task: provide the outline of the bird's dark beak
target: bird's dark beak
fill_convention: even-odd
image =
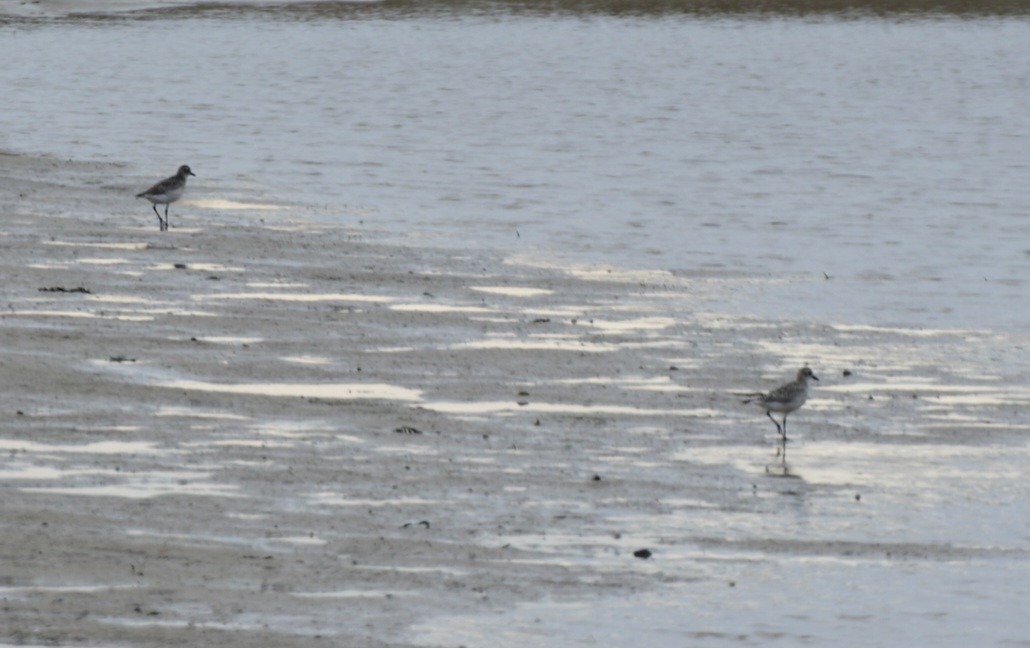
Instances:
[[[811,373],[811,378],[814,380],[819,381],[818,377],[813,373],[812,375]]]
[[[187,173],[191,176],[192,176],[196,177],[196,173],[195,175],[192,171],[190,171]]]

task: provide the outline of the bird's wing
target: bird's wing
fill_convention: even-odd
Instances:
[[[174,182],[178,180],[178,176],[172,176],[161,181],[155,184],[137,196],[140,197],[147,195],[152,195],[166,193],[173,186]]]
[[[766,401],[789,401],[793,399],[800,390],[799,384],[791,382],[780,386],[770,392],[766,397]]]

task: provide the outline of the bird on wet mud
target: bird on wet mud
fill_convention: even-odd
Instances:
[[[148,189],[136,195],[136,198],[144,198],[152,203],[152,207],[159,220],[159,231],[168,231],[168,209],[170,204],[178,200],[184,194],[187,176],[195,176],[188,165],[181,165],[176,174],[157,183]],[[163,219],[157,209],[158,204],[165,205],[165,214]]]
[[[741,394],[749,397],[742,402],[746,404],[753,403],[765,410],[768,417],[774,422],[784,444],[787,442],[787,416],[800,408],[807,401],[809,380],[819,380],[809,367],[803,367],[797,371],[796,380],[784,384],[767,393],[755,392],[757,393]],[[773,412],[783,414],[782,424],[773,417]]]

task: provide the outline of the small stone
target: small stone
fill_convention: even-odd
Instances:
[[[634,557],[640,558],[645,560],[650,558],[654,554],[647,548],[638,550],[633,553]]]

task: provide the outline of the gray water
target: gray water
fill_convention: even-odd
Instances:
[[[363,225],[384,238],[495,251],[498,255],[567,264],[590,263],[753,278],[724,305],[763,316],[913,326],[1027,328],[1027,280],[1030,275],[1030,109],[1030,21],[1019,19],[818,20],[496,16],[278,20],[273,13],[196,17],[70,21],[12,24],[0,29],[0,149],[129,163],[125,176],[111,183],[146,185],[188,162],[197,174],[189,195],[283,202],[305,216]],[[126,194],[125,217],[147,219],[147,209]]]
[[[989,364],[1024,364],[1030,249],[1030,55],[1030,22],[1022,19],[819,20],[491,16],[282,20],[273,13],[20,23],[0,27],[0,149],[127,163],[109,187],[125,193],[124,218],[153,225],[148,205],[132,200],[134,192],[188,162],[198,174],[177,212],[185,224],[210,216],[200,197],[287,204],[289,209],[254,216],[328,219],[368,230],[374,237],[487,251],[536,263],[595,264],[731,277],[722,307],[763,317],[931,327],[1003,329],[996,358],[951,358],[963,375],[990,378]],[[760,507],[755,515],[670,503],[675,513],[642,520],[661,556],[645,567],[681,585],[624,599],[537,602],[497,615],[436,619],[414,630],[426,643],[510,646],[647,645],[721,644],[838,645],[837,637],[856,636],[855,645],[961,645],[1026,641],[1012,621],[1022,614],[1026,498],[1019,471],[1027,449],[964,443],[935,455],[930,446],[862,446],[856,439],[842,445],[808,442],[806,477],[814,483],[855,484],[865,497],[857,514],[835,499],[798,497],[781,531]],[[842,537],[1014,549],[1009,557],[892,561],[875,554],[839,558],[790,552],[734,552],[659,541],[698,534],[708,524],[712,534],[831,540]],[[722,466],[749,460],[734,446],[707,459]],[[789,357],[805,356],[782,340],[770,342]],[[691,306],[669,300],[669,317]],[[872,362],[887,364],[892,347]],[[753,457],[740,474],[755,473]],[[691,447],[689,462],[705,460]]]

